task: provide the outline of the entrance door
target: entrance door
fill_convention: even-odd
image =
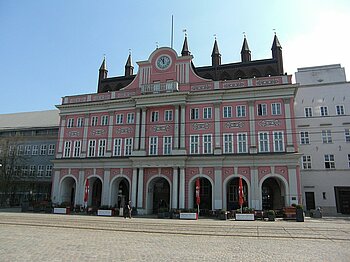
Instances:
[[[337,208],[337,212],[339,212],[343,214],[350,214],[350,187],[335,187],[335,191]]]
[[[315,209],[315,199],[314,192],[305,192],[305,194],[306,208],[309,212],[309,210],[314,209]]]
[[[154,214],[158,214],[156,213],[167,211],[169,210],[170,202],[170,186],[167,180],[163,178],[158,178],[160,179],[155,180],[153,186],[153,201],[152,206],[153,204],[152,213]]]

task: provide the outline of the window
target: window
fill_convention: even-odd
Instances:
[[[331,130],[322,130],[322,142],[325,143],[332,143],[332,141]]]
[[[301,131],[300,134],[300,144],[310,144],[309,133],[308,131]]]
[[[170,155],[172,151],[172,137],[170,136],[164,136],[163,139],[163,154],[166,155]]]
[[[30,168],[29,172],[29,176],[34,176],[35,175],[36,167],[35,165],[31,165]]]
[[[191,135],[190,138],[190,154],[199,154],[199,135]]]
[[[104,126],[108,125],[108,115],[103,115],[101,118],[101,125]]]
[[[158,137],[154,136],[155,137],[149,137],[149,155],[157,155],[158,153]]]
[[[83,117],[79,117],[77,120],[77,127],[83,127],[83,121],[84,121]]]
[[[232,116],[232,107],[230,106],[224,106],[223,109],[223,118],[231,118]]]
[[[123,114],[117,114],[116,117],[116,124],[123,124]]]
[[[335,169],[335,165],[334,156],[333,154],[327,154],[325,155],[324,156],[325,164],[325,168],[328,169]]]
[[[15,146],[13,145],[12,144],[9,148],[8,155],[10,156],[14,156],[15,152]]]
[[[101,139],[100,141],[99,139],[98,148],[98,156],[101,157],[105,156],[106,146],[106,139]]]
[[[305,155],[303,156],[302,157],[302,168],[305,169],[310,169],[312,168],[311,161],[311,156],[309,155]]]
[[[171,110],[165,110],[164,115],[164,121],[172,121],[173,119],[173,111]]]
[[[199,109],[197,108],[192,108],[191,110],[190,119],[193,120],[199,119]]]
[[[320,115],[323,116],[328,116],[328,107],[326,106],[321,106],[320,109]]]
[[[24,155],[30,155],[31,153],[31,145],[27,145],[25,146]]]
[[[154,111],[152,112],[151,113],[151,122],[158,122],[159,118],[159,112],[158,111]]]
[[[124,150],[124,155],[127,156],[131,156],[132,154],[133,143],[133,139],[131,138],[125,138],[124,145],[125,143]]]
[[[98,117],[97,116],[93,116],[91,119],[91,126],[97,126],[98,121]]]
[[[268,132],[263,132],[265,133],[261,133],[257,134],[259,135],[259,151],[262,152],[269,152],[269,139]]]
[[[41,144],[40,151],[40,155],[46,155],[47,147],[47,145],[43,144],[42,146]]]
[[[76,140],[75,142],[74,140],[74,146],[73,157],[80,157],[81,146],[81,142],[80,140]]]
[[[345,129],[345,140],[346,142],[350,142],[350,129]]]
[[[271,105],[271,109],[272,115],[281,115],[281,103],[272,103]]]
[[[17,155],[20,156],[24,154],[24,146],[23,145],[19,145],[18,147],[17,145]]]
[[[29,166],[22,166],[22,176],[28,176],[29,172]]]
[[[64,157],[70,157],[71,151],[71,141],[65,141],[64,148]]]
[[[114,139],[114,145],[113,156],[121,156],[122,144],[122,140],[121,138],[118,138]]]
[[[95,157],[95,156],[96,140],[89,140],[88,149],[88,157]]]
[[[224,153],[233,153],[233,134],[223,134],[223,141],[224,149]]]
[[[247,134],[245,133],[238,133],[237,136],[237,149],[238,153],[247,153]]]
[[[336,115],[344,115],[345,113],[344,106],[342,105],[336,105]]]
[[[206,135],[203,135],[203,154],[211,154],[212,152],[212,135],[210,134]]]
[[[52,165],[47,165],[46,168],[46,177],[51,177],[52,173],[52,169],[53,169]]]
[[[267,114],[267,105],[265,104],[258,104],[257,107],[257,115],[260,116],[266,116]]]
[[[305,107],[304,110],[305,117],[312,117],[312,108],[310,107]]]
[[[277,152],[283,152],[284,150],[284,136],[282,131],[274,131],[273,133],[274,147],[274,151]]]
[[[129,124],[133,124],[134,122],[134,113],[128,113],[127,116],[127,123]]]
[[[38,145],[33,145],[32,155],[38,155],[39,148]]]
[[[49,147],[48,151],[48,155],[54,155],[55,151],[55,144],[50,144]]]
[[[71,128],[74,127],[74,119],[73,118],[69,118],[67,121],[67,128]]]
[[[239,117],[246,117],[246,106],[244,105],[238,105],[240,106],[236,106],[236,116]]]
[[[42,165],[38,165],[38,171],[37,175],[38,177],[42,177],[44,173],[44,166]]]
[[[211,119],[212,117],[212,108],[210,107],[205,107],[207,108],[203,108],[203,118],[206,119]]]
[[[348,154],[348,166],[350,169],[350,154]]]

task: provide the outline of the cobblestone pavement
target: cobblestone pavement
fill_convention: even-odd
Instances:
[[[350,220],[345,218],[308,219],[303,223],[281,221],[271,222],[257,221],[251,222],[202,219],[197,221],[139,218],[127,219],[116,217],[107,217],[20,213],[0,213],[0,261],[181,261],[309,261],[350,261]]]

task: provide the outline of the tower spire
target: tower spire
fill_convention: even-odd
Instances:
[[[241,61],[243,62],[247,62],[251,61],[251,52],[249,48],[245,33],[246,32],[243,32],[244,36],[243,45],[242,44],[241,55]]]
[[[272,49],[272,58],[276,60],[277,62],[277,66],[278,72],[280,75],[284,74],[283,65],[282,47],[278,39],[276,32],[274,32],[274,37],[272,46],[271,51]]]
[[[211,56],[212,58],[212,66],[218,67],[217,66],[221,65],[221,54],[220,54],[217,42],[216,35],[215,36],[214,34],[215,38],[212,54]]]
[[[106,57],[105,54],[101,65],[99,70],[98,87],[98,92],[103,92],[102,90],[102,86],[101,84],[102,80],[107,78],[108,74],[108,72],[106,64]]]
[[[185,33],[185,37],[181,53],[182,56],[187,56],[191,55],[191,53],[188,48],[187,37],[187,30],[185,29],[182,31]]]
[[[129,53],[126,64],[125,65],[125,76],[129,76],[133,75],[133,71],[134,67],[132,64],[131,49],[129,49]]]

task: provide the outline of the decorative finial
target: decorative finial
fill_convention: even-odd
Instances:
[[[103,54],[104,60],[106,59],[106,54]]]
[[[217,34],[215,34],[213,35],[215,40],[217,40]]]
[[[246,32],[243,32],[243,35],[245,39],[246,37]]]
[[[185,29],[181,30],[184,32],[186,38],[187,36],[187,29]]]
[[[273,29],[274,35],[276,35],[276,29]]]
[[[131,49],[129,47],[128,52],[129,50],[129,55],[131,55]]]
[[[156,49],[160,48],[159,47],[159,44],[157,40],[156,45]]]

